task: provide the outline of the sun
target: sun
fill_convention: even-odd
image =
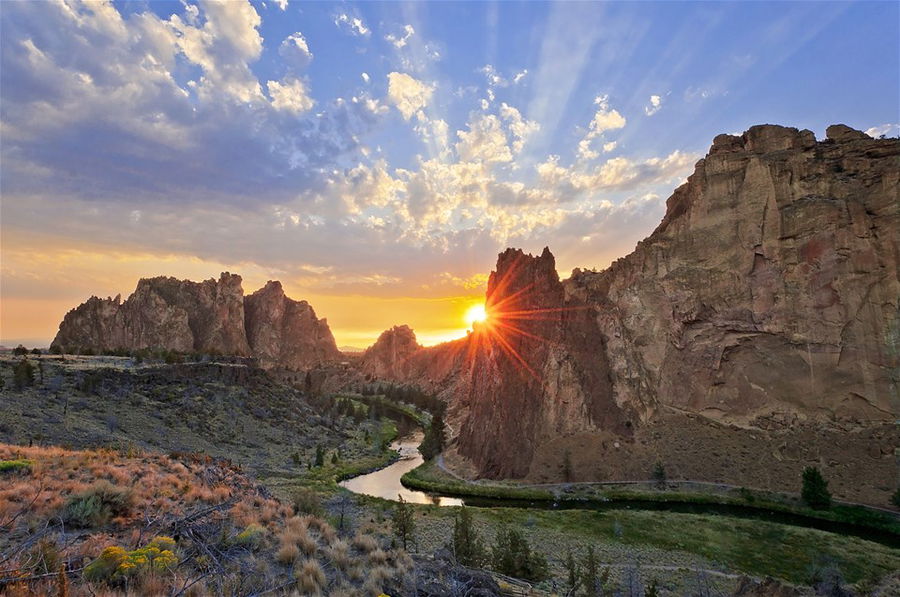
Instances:
[[[465,312],[464,319],[468,327],[473,327],[475,323],[480,323],[486,321],[488,317],[484,304],[474,304]]]

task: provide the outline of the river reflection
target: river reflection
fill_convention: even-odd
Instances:
[[[400,482],[401,477],[424,462],[423,458],[417,449],[423,438],[423,432],[418,431],[399,439],[391,444],[391,448],[400,452],[400,459],[387,467],[373,472],[342,481],[340,485],[352,492],[390,500],[397,501],[399,495],[407,502],[419,504],[433,504],[441,506],[459,506],[463,504],[462,499],[448,497],[434,496],[427,493],[406,488]]]

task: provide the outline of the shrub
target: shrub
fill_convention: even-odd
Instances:
[[[108,523],[113,517],[124,516],[130,512],[133,502],[133,494],[131,490],[113,485],[107,481],[103,480],[96,483],[86,490],[69,498],[64,507],[62,518],[71,526],[78,528],[86,528],[102,526]]]
[[[299,587],[304,594],[318,594],[324,586],[326,582],[325,574],[317,560],[306,560],[306,561],[296,569],[296,576]]]
[[[252,523],[245,528],[242,532],[235,536],[233,544],[244,547],[253,550],[259,549],[266,534],[266,531],[260,524]]]
[[[801,494],[803,501],[813,509],[828,509],[831,504],[831,495],[827,488],[827,482],[817,467],[808,467],[803,471],[802,480],[802,490]]]
[[[666,471],[661,461],[657,461],[655,465],[653,470],[652,477],[655,482],[658,489],[665,489],[667,480],[667,476]]]
[[[33,463],[30,460],[20,459],[14,460],[0,460],[0,474],[7,473],[23,473],[30,472]]]
[[[548,577],[548,566],[546,560],[542,554],[533,551],[522,533],[514,528],[503,528],[498,532],[493,550],[493,566],[496,571],[506,575],[529,580],[539,581]]]
[[[295,514],[307,514],[315,516],[324,516],[324,510],[319,496],[313,490],[306,488],[300,487],[291,492],[291,502],[294,508]]]
[[[16,356],[23,356],[28,354],[28,349],[21,344],[18,345],[18,346],[13,349],[13,354]]]
[[[34,374],[35,368],[25,357],[14,366],[13,373],[13,381],[16,389],[21,390],[26,386],[31,386],[34,382]]]
[[[891,502],[895,507],[900,508],[900,488],[898,488],[894,493],[891,498]]]
[[[166,572],[172,568],[179,562],[174,553],[175,541],[168,537],[160,536],[155,538],[146,546],[130,552],[119,546],[112,546],[105,548],[99,557],[85,567],[83,574],[85,579],[92,582],[108,582],[114,580],[141,576],[158,572]]]
[[[290,564],[299,559],[300,551],[296,544],[289,543],[281,546],[276,554],[276,560],[283,564]]]
[[[54,572],[58,570],[62,564],[61,554],[55,541],[48,538],[44,538],[39,541],[31,551],[29,555],[29,560],[34,562],[35,571],[40,574],[46,574]]]

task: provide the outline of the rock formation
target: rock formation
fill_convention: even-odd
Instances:
[[[305,301],[294,301],[286,296],[279,281],[269,281],[265,287],[246,297],[244,301],[246,335],[254,355],[263,366],[278,366],[293,370],[305,369],[321,363],[339,360],[341,356],[326,320],[317,318],[313,308]]]
[[[213,279],[197,282],[161,277],[140,280],[134,293],[122,304],[119,295],[114,299],[101,299],[93,297],[66,315],[52,344],[69,350],[90,349],[97,351],[163,348],[181,352],[215,352],[249,357],[251,351],[244,332],[244,302],[240,276],[224,272],[217,281]]]
[[[536,480],[559,480],[570,457],[577,479],[646,478],[655,460],[664,460],[674,475],[771,487],[794,486],[804,465],[824,466],[838,494],[861,500],[885,500],[893,485],[872,480],[897,475],[894,449],[900,446],[900,432],[891,424],[900,411],[898,384],[900,332],[898,262],[900,231],[900,140],[876,140],[840,124],[828,128],[825,141],[817,142],[812,132],[761,124],[739,136],[719,135],[686,183],[674,191],[660,226],[632,252],[601,272],[575,270],[569,280],[559,282],[549,250],[536,258],[510,249],[500,255],[488,287],[489,323],[457,343],[408,355],[404,380],[439,390],[450,403],[458,450],[486,477],[527,476]],[[452,363],[437,375],[422,360]]]
[[[600,273],[575,272],[565,286],[569,295],[597,306],[597,322],[608,341],[616,402],[634,405],[647,418],[660,404],[685,410],[728,423],[747,425],[762,417],[828,419],[857,422],[891,419],[898,411],[897,347],[900,340],[898,257],[900,230],[900,140],[874,140],[841,124],[827,128],[827,140],[817,143],[812,132],[777,126],[754,126],[741,136],[719,135],[690,178],[667,200],[667,212],[660,226],[629,255]]]
[[[52,345],[68,351],[103,351],[154,349],[257,357],[263,367],[279,367],[287,369],[303,369],[341,359],[326,320],[317,318],[311,306],[303,300],[299,302],[286,297],[279,282],[269,282],[264,288],[245,298],[239,276],[225,272],[218,280],[210,279],[199,283],[163,277],[140,280],[134,293],[123,303],[120,298],[104,299],[93,297],[67,314]]]
[[[420,351],[422,347],[418,344],[414,331],[407,325],[393,327],[383,332],[375,343],[364,352],[360,366],[364,374],[375,378],[406,379],[410,373],[410,357]]]

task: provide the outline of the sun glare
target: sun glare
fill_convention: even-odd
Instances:
[[[488,317],[484,304],[475,304],[466,311],[464,318],[467,326],[472,327],[476,323],[484,322]]]

